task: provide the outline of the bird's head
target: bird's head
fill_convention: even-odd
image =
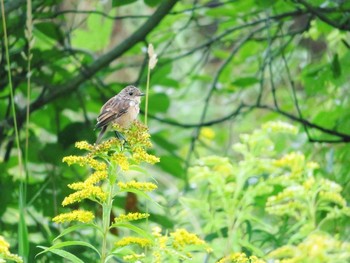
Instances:
[[[123,97],[130,98],[135,98],[146,95],[143,93],[137,88],[134,86],[130,85],[126,87],[119,93],[119,94],[123,96]]]

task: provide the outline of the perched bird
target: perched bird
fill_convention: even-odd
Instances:
[[[95,128],[102,128],[96,142],[97,145],[102,138],[110,124],[117,124],[123,128],[128,128],[137,117],[140,109],[139,105],[141,101],[141,96],[146,95],[137,88],[135,86],[129,85],[122,90],[116,95],[107,101],[102,107],[99,115],[97,119],[97,123]],[[125,140],[123,136],[117,131],[115,131],[117,138]]]

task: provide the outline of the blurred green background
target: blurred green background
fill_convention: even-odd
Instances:
[[[168,212],[178,204],[178,198],[191,188],[188,170],[198,158],[209,155],[226,156],[239,162],[239,157],[232,149],[232,144],[238,142],[240,134],[251,132],[267,121],[282,120],[296,125],[301,131],[296,140],[283,145],[279,152],[302,151],[306,157],[320,163],[319,174],[343,186],[343,197],[349,201],[350,119],[350,1],[292,0],[281,1],[267,0],[183,0],[145,0],[69,1],[63,0],[31,1],[32,8],[28,12],[26,0],[4,1],[10,63],[9,69],[6,62],[4,27],[1,27],[0,84],[0,233],[9,240],[14,251],[28,251],[29,262],[35,262],[34,256],[40,251],[36,245],[49,245],[60,229],[50,219],[64,210],[60,204],[69,191],[66,184],[86,178],[87,169],[66,166],[62,161],[63,156],[82,153],[74,148],[75,141],[86,140],[91,143],[95,142],[97,132],[94,127],[101,105],[127,85],[132,84],[145,91],[147,74],[147,45],[152,42],[159,60],[151,75],[148,124],[153,144],[152,153],[160,157],[161,162],[153,167],[146,167],[159,184],[158,194],[154,198],[164,206],[164,210],[154,210],[150,219],[167,229],[177,224]],[[19,137],[20,151],[16,144],[8,74],[10,69]],[[30,104],[29,122],[26,126],[26,107],[29,98]],[[120,198],[116,205],[125,208],[125,198]],[[18,162],[18,153],[24,158],[23,170]],[[144,100],[139,120],[144,121]],[[28,97],[28,79],[30,75],[30,97]],[[144,210],[143,203],[136,203],[140,210]],[[28,247],[17,246],[26,240]]]

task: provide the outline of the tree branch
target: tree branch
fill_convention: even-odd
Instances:
[[[318,8],[311,5],[305,1],[303,0],[296,0],[296,2],[301,4],[302,5],[311,13],[316,16],[321,20],[326,23],[332,26],[341,30],[349,31],[350,30],[350,26],[349,19],[342,23],[338,23],[333,19],[327,17],[324,13],[324,11],[327,11],[327,9],[323,10],[322,8]],[[345,10],[341,10],[344,11],[345,13]]]
[[[138,43],[143,41],[147,36],[160,22],[170,11],[177,2],[179,0],[169,0],[165,1],[162,1],[162,3],[151,17],[137,30],[133,34],[111,50],[94,61],[91,65],[86,67],[83,72],[80,71],[76,76],[64,83],[56,87],[52,88],[42,96],[39,97],[30,105],[31,113],[39,109],[48,103],[64,95],[74,91],[83,83],[89,79],[85,76],[92,76],[102,69],[110,64],[114,60],[122,55]],[[0,129],[1,129],[7,126],[12,126],[12,118],[8,118],[0,123]],[[23,110],[18,112],[18,116],[17,117],[19,122],[23,121],[26,112]]]

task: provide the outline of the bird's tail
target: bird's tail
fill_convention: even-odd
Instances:
[[[99,134],[95,144],[99,144],[99,143],[101,140],[107,129],[107,126],[103,126]]]

